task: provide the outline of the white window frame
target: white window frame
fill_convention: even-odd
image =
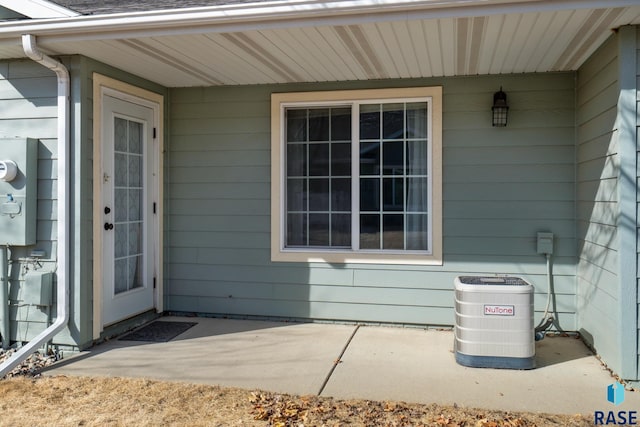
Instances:
[[[393,264],[442,265],[442,87],[424,87],[312,92],[274,93],[271,97],[271,261],[290,262],[360,263]],[[286,217],[285,128],[285,109],[291,107],[310,107],[334,105],[349,106],[359,103],[416,102],[426,100],[430,103],[429,130],[429,141],[430,145],[429,168],[431,183],[431,192],[429,218],[430,251],[390,250],[357,250],[358,242],[352,242],[353,247],[349,249],[317,248],[285,248]],[[352,144],[352,207],[359,203],[359,178],[358,171],[359,157],[358,144]],[[353,113],[352,122],[353,141],[358,141],[359,123],[359,116]],[[352,224],[357,223],[360,211],[352,209]]]

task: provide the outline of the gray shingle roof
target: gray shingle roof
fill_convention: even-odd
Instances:
[[[122,13],[185,8],[213,6],[248,3],[257,3],[265,0],[56,0],[51,2],[85,15],[95,15],[115,13]]]

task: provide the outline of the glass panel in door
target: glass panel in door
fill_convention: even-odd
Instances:
[[[114,270],[114,291],[115,295],[144,286],[143,264],[144,256],[143,235],[144,231],[143,224],[144,213],[143,208],[144,181],[143,154],[143,124],[123,118],[118,117],[114,119]]]

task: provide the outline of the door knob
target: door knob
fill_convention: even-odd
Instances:
[[[104,229],[107,230],[111,230],[115,227],[114,226],[112,223],[108,223],[108,222],[104,224]]]

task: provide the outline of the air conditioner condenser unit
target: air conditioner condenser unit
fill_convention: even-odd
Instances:
[[[535,367],[535,350],[533,310],[533,286],[521,278],[512,276],[501,277],[459,276],[454,280],[455,296],[455,312],[454,349],[456,361],[462,366],[515,369],[531,369]]]

